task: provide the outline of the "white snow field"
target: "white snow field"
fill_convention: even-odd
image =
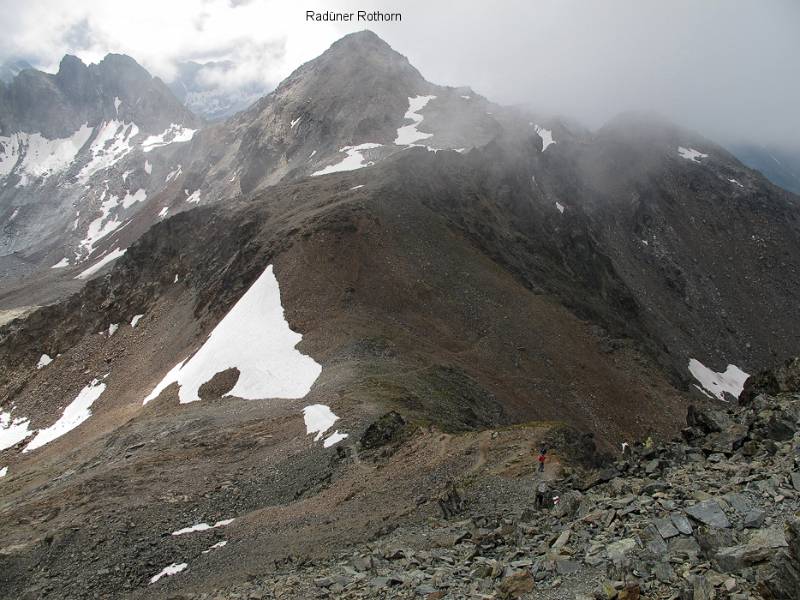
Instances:
[[[238,368],[240,375],[233,389],[225,395],[248,399],[283,398],[288,399],[302,398],[307,394],[323,368],[310,357],[300,353],[295,347],[302,340],[302,335],[292,331],[284,317],[278,282],[273,273],[273,268],[270,264],[215,328],[201,348],[192,356],[174,366],[144,400],[144,404],[154,399],[173,382],[179,385],[179,399],[182,404],[199,400],[198,391],[201,385],[220,372],[234,367]]]
[[[339,152],[344,152],[348,155],[338,163],[326,167],[311,174],[311,176],[318,176],[336,172],[356,170],[374,164],[371,162],[365,162],[362,151],[380,147],[382,144],[372,143],[365,143],[357,146],[347,146],[340,149]]]
[[[691,148],[685,148],[679,145],[678,150],[678,154],[685,159],[690,160],[693,162],[700,162],[699,159],[708,157],[708,154],[705,154]]]
[[[73,162],[79,151],[91,136],[93,129],[84,124],[68,138],[49,139],[38,133],[31,134],[22,132],[15,133],[8,137],[0,136],[0,177],[7,175],[17,166],[19,172],[35,177],[45,177],[62,171]]]
[[[41,369],[50,364],[53,360],[50,356],[46,354],[42,354],[37,364],[37,370]]]
[[[534,127],[536,132],[541,138],[543,143],[542,152],[543,152],[551,145],[557,143],[553,138],[552,131],[541,127],[537,123]]]
[[[725,402],[724,391],[737,398],[741,394],[745,381],[750,376],[736,366],[729,364],[724,373],[718,373],[706,367],[699,361],[693,358],[689,362],[688,368],[691,373],[700,384],[697,388],[707,395],[713,396]]]
[[[47,428],[39,430],[32,441],[22,451],[26,453],[38,448],[62,436],[78,426],[89,418],[92,414],[90,409],[92,405],[101,395],[107,386],[98,379],[94,379],[81,390],[78,395],[64,410],[62,415],[54,424]]]
[[[234,518],[217,521],[213,526],[206,523],[201,523],[188,527],[177,530],[171,533],[172,536],[177,536],[200,531],[204,531],[215,528],[223,527],[228,525],[234,521]]]
[[[339,418],[331,410],[328,406],[320,404],[308,405],[303,410],[304,420],[308,435],[315,433],[314,442],[319,441],[324,435],[334,424]],[[327,448],[346,438],[348,434],[336,431],[323,441],[323,447]]]
[[[413,120],[412,124],[403,126],[398,129],[395,141],[395,145],[411,145],[423,139],[430,138],[433,134],[421,132],[417,129],[423,120],[423,116],[419,113],[429,102],[437,97],[429,94],[429,96],[423,96],[409,97],[409,108],[403,118]]]
[[[175,143],[187,142],[191,140],[196,130],[187,128],[180,124],[172,123],[165,131],[158,135],[152,135],[147,137],[142,143],[142,148],[143,152],[148,152],[156,148],[170,144]]]
[[[165,576],[171,576],[181,572],[189,565],[186,563],[172,563],[150,579],[150,584],[156,583],[160,579]]]
[[[91,176],[101,170],[107,169],[133,150],[132,140],[139,132],[138,126],[134,123],[126,123],[115,120],[102,123],[89,149],[92,157],[79,173],[78,178],[81,183],[86,183]]]
[[[99,261],[76,276],[75,279],[85,279],[102,269],[107,264],[115,260],[124,255],[127,249],[122,249],[116,248],[101,258]]]
[[[10,413],[0,411],[0,451],[4,450],[13,446],[35,432],[28,429],[29,419],[25,418],[19,418],[13,419]]]

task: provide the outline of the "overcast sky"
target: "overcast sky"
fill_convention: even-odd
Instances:
[[[439,84],[467,85],[500,104],[528,104],[543,112],[567,115],[595,128],[621,110],[651,109],[724,143],[742,140],[800,146],[800,0],[462,0],[458,2],[428,0],[303,2],[291,0],[0,0],[0,58],[23,57],[45,70],[54,70],[63,54],[71,53],[93,63],[109,52],[128,53],[155,74],[169,81],[177,61],[229,59],[239,65],[220,85],[232,86],[259,80],[271,88],[303,62],[319,54],[342,34],[364,28],[363,24],[305,23],[305,10],[380,10],[403,13],[403,22],[370,26],[397,50],[406,55],[427,79]]]

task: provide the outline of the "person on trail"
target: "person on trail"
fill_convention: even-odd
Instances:
[[[535,507],[540,509],[544,507],[544,500],[548,490],[547,482],[542,481],[538,484],[535,496]]]
[[[538,459],[539,465],[538,472],[541,473],[545,471],[545,465],[547,449],[546,447],[542,447],[539,454]]]

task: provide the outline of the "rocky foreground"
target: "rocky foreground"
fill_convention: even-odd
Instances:
[[[334,560],[316,563],[276,565],[275,575],[213,592],[177,595],[181,598],[442,598],[544,598],[630,600],[641,598],[710,600],[763,598],[800,599],[800,440],[800,385],[800,359],[781,368],[749,379],[740,405],[690,409],[682,438],[661,444],[650,441],[628,445],[612,465],[592,470],[550,463],[544,476],[549,485],[548,507],[535,509],[533,491],[539,482],[531,475],[512,481],[489,477],[460,482],[460,488],[418,502],[439,502],[444,512],[458,515],[395,528],[387,522],[386,533],[372,543],[345,550]],[[561,457],[569,450],[556,443],[554,451]]]

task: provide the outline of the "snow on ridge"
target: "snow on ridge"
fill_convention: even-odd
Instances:
[[[53,360],[50,356],[45,353],[46,354],[42,354],[36,366],[38,371],[39,370],[45,367],[50,364]]]
[[[28,429],[30,422],[28,418],[12,418],[10,412],[4,412],[0,411],[0,451],[6,450],[36,432]]]
[[[138,126],[134,123],[127,123],[116,120],[112,120],[101,124],[89,149],[91,157],[87,164],[83,167],[78,176],[79,181],[85,184],[91,176],[101,170],[108,169],[133,150],[132,140],[139,132]]]
[[[365,143],[357,146],[347,146],[340,149],[339,152],[346,152],[347,156],[338,163],[326,167],[311,174],[311,176],[323,175],[335,172],[348,171],[359,169],[374,164],[373,162],[366,162],[362,154],[363,151],[376,148],[381,147],[381,144],[373,143]]]
[[[86,122],[68,138],[49,139],[38,133],[17,132],[8,137],[0,136],[0,177],[7,176],[16,166],[21,176],[44,177],[61,172],[72,163],[80,150],[86,143],[91,136],[93,129]]]
[[[94,378],[90,383],[85,386],[71,403],[65,407],[61,417],[49,427],[39,430],[32,441],[24,448],[23,453],[32,451],[60,437],[77,427],[91,416],[91,406],[102,394],[107,385]]]
[[[542,152],[543,152],[551,145],[557,143],[553,138],[552,131],[541,127],[537,124],[533,126],[535,130],[542,140],[543,145]]]
[[[186,563],[172,563],[163,569],[157,574],[150,579],[150,584],[156,583],[158,581],[163,577],[167,576],[171,576],[181,572],[182,571],[187,568],[188,564]]]
[[[328,406],[321,404],[308,405],[303,410],[303,416],[307,431],[307,435],[316,434],[314,438],[315,442],[319,441],[334,424],[339,418]],[[327,448],[348,437],[348,433],[340,433],[337,429],[333,434],[329,435],[323,442],[323,447]]]
[[[175,123],[171,123],[169,127],[161,134],[148,136],[142,143],[142,149],[145,153],[159,147],[174,143],[188,142],[192,139],[196,130],[187,128],[180,124]]]
[[[697,388],[707,396],[713,396],[721,400],[726,401],[725,394],[726,393],[738,398],[742,391],[745,381],[750,376],[735,365],[729,364],[724,372],[718,373],[704,366],[701,362],[693,358],[689,362],[688,367],[689,371],[700,384]]]
[[[83,271],[74,278],[77,279],[85,279],[97,272],[109,263],[124,255],[127,249],[123,249],[115,248],[95,264]]]
[[[197,352],[175,365],[144,400],[145,405],[173,383],[179,384],[179,399],[182,404],[199,400],[198,389],[218,372],[237,367],[240,374],[235,386],[225,395],[248,399],[283,398],[294,399],[305,397],[323,369],[318,363],[295,348],[302,339],[302,335],[293,331],[286,320],[281,302],[279,285],[272,268],[270,264],[214,329]]]
[[[417,127],[421,124],[424,118],[419,112],[427,105],[429,101],[437,97],[429,94],[428,96],[421,96],[409,97],[409,108],[403,118],[413,120],[413,124],[402,126],[397,130],[397,134],[394,145],[411,145],[421,140],[432,137],[433,134],[418,131]]]
[[[679,145],[678,150],[678,154],[683,158],[697,163],[701,162],[698,159],[710,156],[691,148],[685,148]]]

